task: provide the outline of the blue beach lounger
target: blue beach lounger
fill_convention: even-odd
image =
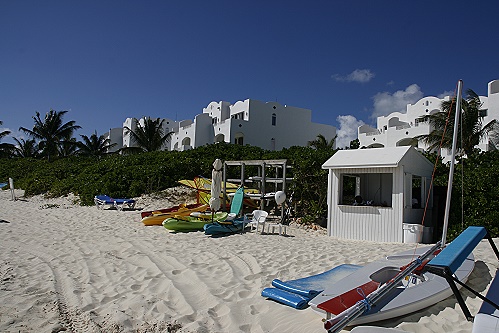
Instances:
[[[94,199],[95,205],[100,209],[104,207],[106,205],[112,206],[118,210],[123,210],[126,205],[129,209],[134,209],[136,201],[134,199],[124,198],[112,198],[106,195],[98,195],[94,197]]]

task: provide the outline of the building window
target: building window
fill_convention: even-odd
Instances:
[[[272,115],[272,126],[276,126],[276,115],[274,112]]]
[[[237,145],[244,145],[244,134],[240,132],[238,133],[236,133],[234,139],[234,143]]]
[[[369,173],[365,174],[346,174],[342,175],[341,188],[340,192],[341,194],[339,202],[340,205],[366,205],[388,207],[392,207],[392,197],[393,175],[390,173]]]
[[[406,198],[410,199],[410,206],[414,209],[419,209],[424,207],[423,203],[425,202],[426,190],[426,180],[424,177],[412,175],[411,194],[410,198],[406,193]],[[406,206],[409,205],[406,201]]]
[[[225,140],[225,138],[223,134],[219,134],[215,136],[215,140],[214,141],[215,143],[224,142]]]
[[[482,109],[478,110],[479,117],[484,117],[488,116],[488,109]]]
[[[275,138],[272,138],[271,141],[271,151],[275,151],[276,147],[276,142]]]

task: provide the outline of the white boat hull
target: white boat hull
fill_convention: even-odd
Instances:
[[[356,325],[374,322],[393,318],[409,314],[431,306],[445,299],[453,294],[449,285],[445,279],[434,274],[424,272],[422,280],[412,277],[402,283],[393,290],[382,300],[363,315],[352,321],[350,325]],[[310,307],[315,311],[325,316],[327,312],[317,307],[321,304],[335,297],[343,294],[347,291],[352,290],[372,280],[373,273],[379,272],[384,270],[397,269],[411,262],[429,249],[427,247],[416,250],[407,251],[393,256],[387,257],[369,264],[361,268],[345,278],[328,287],[320,294],[314,298],[309,303]],[[455,273],[458,279],[463,282],[466,282],[473,269],[475,264],[473,255],[471,253]]]

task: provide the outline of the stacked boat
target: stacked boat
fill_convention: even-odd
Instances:
[[[207,204],[196,203],[189,205],[183,204],[166,209],[162,209],[153,211],[143,212],[141,213],[142,219],[142,223],[147,226],[157,225],[161,225],[166,219],[171,218],[177,216],[188,216],[193,213],[198,212],[204,212],[209,208]]]
[[[206,224],[207,224],[219,221],[223,221],[227,218],[228,214],[227,212],[217,212],[215,213],[204,213],[194,214],[187,216],[181,216],[177,215],[173,217],[165,219],[162,223],[163,227],[171,231],[181,232],[185,232],[203,230]]]

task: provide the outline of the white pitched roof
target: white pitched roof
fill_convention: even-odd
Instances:
[[[322,165],[323,169],[361,168],[397,167],[405,156],[408,154],[415,156],[419,155],[422,159],[427,160],[411,146],[402,146],[398,147],[376,148],[367,149],[343,150],[338,151]],[[410,157],[414,159],[418,157]]]

